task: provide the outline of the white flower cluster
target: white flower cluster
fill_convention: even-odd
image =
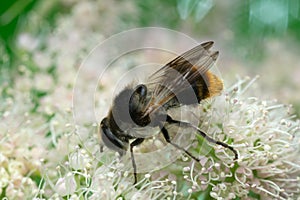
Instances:
[[[40,169],[42,166],[46,153],[45,146],[47,146],[46,140],[43,134],[45,128],[43,120],[37,117],[30,116],[25,103],[26,99],[22,102],[14,101],[18,98],[15,99],[7,98],[2,101],[0,112],[0,191],[0,195],[12,199],[18,199],[33,198],[38,193],[38,189],[40,178]]]
[[[247,199],[251,198],[270,199],[293,199],[300,195],[300,161],[299,156],[300,148],[300,124],[299,120],[294,120],[295,116],[290,115],[291,107],[288,105],[278,104],[276,100],[263,101],[256,97],[247,97],[246,90],[250,87],[254,80],[242,79],[223,95],[219,97],[209,105],[209,109],[207,109],[207,105],[203,104],[203,114],[201,121],[210,123],[203,123],[202,129],[207,129],[209,134],[219,140],[231,145],[238,150],[240,158],[237,163],[233,163],[232,156],[228,150],[217,147],[207,156],[202,157],[200,164],[193,162],[183,170],[184,179],[190,182],[191,188],[195,191],[204,191],[209,189],[211,197],[217,199],[231,199],[240,198]]]
[[[82,140],[76,148],[70,149],[66,162],[57,168],[57,173],[53,176],[46,175],[46,182],[41,191],[48,191],[47,196],[55,200],[65,196],[69,199],[138,199],[142,198],[151,199],[191,199],[195,198],[232,199],[240,198],[245,199],[295,199],[299,194],[300,181],[299,138],[299,121],[295,121],[290,114],[290,106],[279,104],[275,101],[261,101],[257,98],[247,97],[246,90],[253,84],[253,80],[242,79],[223,95],[210,102],[205,102],[199,106],[202,111],[201,121],[210,123],[203,123],[201,129],[206,130],[208,134],[221,141],[228,143],[238,150],[240,158],[237,163],[233,163],[233,156],[229,150],[212,145],[216,148],[206,148],[207,142],[200,138],[189,150],[199,154],[200,164],[184,156],[169,166],[150,174],[139,175],[139,182],[137,186],[133,186],[132,167],[124,171],[124,163],[107,151],[100,153],[97,137],[89,136]],[[98,158],[102,156],[111,158],[109,163],[104,163]],[[77,135],[72,136],[72,138],[88,134],[78,133],[83,129],[78,129]],[[211,150],[205,155],[201,155],[203,149]],[[96,129],[91,129],[92,135],[94,135]]]
[[[23,32],[19,37],[18,45],[23,63],[18,68],[18,73],[15,79],[13,87],[5,85],[1,90],[6,92],[11,98],[1,101],[0,146],[0,195],[12,199],[23,199],[33,197],[38,191],[41,198],[49,196],[50,191],[43,185],[43,178],[59,177],[54,166],[65,161],[66,156],[69,156],[69,166],[74,170],[78,170],[84,166],[88,168],[90,161],[83,157],[84,151],[72,152],[80,140],[85,140],[89,135],[83,130],[78,131],[73,122],[71,111],[74,78],[82,61],[82,55],[86,55],[86,51],[91,49],[97,43],[103,40],[101,28],[98,23],[100,18],[99,14],[100,2],[91,1],[87,2],[66,2],[71,4],[71,14],[62,16],[58,19],[56,29],[44,38],[34,36],[35,34]],[[61,177],[55,187],[60,195],[64,184],[65,178]],[[31,23],[41,23],[33,11],[31,18]],[[84,80],[80,86],[84,94],[86,85]],[[66,187],[71,184],[73,179],[68,179]],[[89,79],[90,74],[84,74],[85,78]],[[74,131],[77,137],[72,138]]]
[[[97,9],[100,1],[83,2],[74,0],[65,0],[65,4],[73,4],[70,16],[63,16],[57,23],[57,30],[44,41],[40,41],[29,34],[24,33],[19,39],[19,46],[28,53],[24,56],[24,65],[19,67],[20,75],[16,80],[14,89],[7,91],[12,98],[3,99],[0,114],[0,195],[12,199],[24,199],[28,198],[47,199],[187,199],[295,199],[300,193],[299,124],[290,113],[291,108],[272,100],[264,101],[258,98],[259,93],[253,95],[245,94],[245,91],[252,87],[253,80],[241,80],[212,102],[204,102],[199,106],[201,110],[201,129],[214,138],[233,146],[239,153],[240,159],[235,163],[229,150],[209,144],[200,137],[189,149],[200,156],[200,164],[184,156],[169,166],[151,174],[139,174],[138,185],[133,187],[132,169],[123,170],[123,163],[106,151],[100,153],[95,124],[89,124],[85,126],[73,124],[71,109],[74,81],[83,53],[93,47],[95,40],[100,41],[104,38],[98,32],[98,22],[105,11],[101,12]],[[103,80],[102,98],[111,93],[110,82],[113,78]],[[92,70],[89,74],[84,74],[80,84],[83,97],[89,79],[93,74]],[[108,164],[99,161],[100,156],[113,158]],[[29,99],[28,93],[33,95],[36,106],[24,100]],[[38,69],[31,70],[29,66],[33,63]],[[115,7],[107,2],[106,6]],[[107,22],[111,27],[115,23]],[[54,65],[54,74],[50,71]],[[19,92],[26,96],[19,97]],[[121,10],[113,9],[117,13]],[[47,48],[38,48],[43,45]],[[108,105],[104,103],[101,108]]]
[[[109,164],[105,165],[96,160],[94,156],[84,149],[77,147],[75,151],[71,152],[65,164],[58,167],[57,168],[59,178],[53,176],[53,180],[47,176],[46,182],[41,190],[40,199],[43,199],[44,192],[51,187],[51,191],[48,195],[48,198],[53,199],[59,199],[66,196],[69,199],[89,199],[93,200],[100,199],[139,199],[143,198],[148,199],[163,199],[176,195],[176,182],[169,180],[151,180],[150,174],[146,174],[139,182],[139,187],[133,186],[131,173],[127,171],[123,171],[123,165],[117,157]]]

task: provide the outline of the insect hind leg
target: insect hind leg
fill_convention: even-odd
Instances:
[[[231,150],[234,154],[234,160],[238,160],[238,152],[231,146],[227,144],[220,141],[218,141],[212,138],[198,128],[189,123],[176,120],[172,119],[168,114],[166,121],[170,124],[176,124],[192,128],[196,130],[198,134],[202,136],[203,138],[212,143],[214,143],[218,145],[223,146],[223,147]],[[192,156],[191,157],[194,159]],[[190,155],[189,153],[188,155]]]

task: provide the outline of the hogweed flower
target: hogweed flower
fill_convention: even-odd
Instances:
[[[70,166],[68,162],[57,168],[61,177],[55,180],[51,180],[50,178],[46,179],[46,184],[43,185],[44,188],[40,191],[51,187],[52,193],[48,198],[54,198],[67,197],[67,199],[81,199],[81,198],[94,200],[99,199],[142,199],[140,198],[149,199],[163,199],[176,193],[176,188],[172,182],[168,180],[150,180],[151,175],[147,174],[138,182],[142,186],[138,189],[133,185],[130,177],[128,171],[122,171],[123,165],[117,157],[108,166],[104,165],[99,165],[98,161],[94,160],[93,165],[80,170],[76,170]]]
[[[192,162],[189,168],[184,168],[183,172],[186,176],[186,180],[190,182],[190,187],[195,191],[201,191],[209,189],[211,197],[217,199],[253,198],[268,199],[288,199],[298,197],[300,190],[300,166],[299,151],[300,137],[299,120],[294,121],[295,116],[290,115],[290,106],[281,104],[278,104],[276,100],[262,101],[255,97],[248,97],[244,94],[254,81],[245,79],[240,81],[228,90],[223,96],[219,97],[209,105],[209,110],[206,104],[202,104],[204,114],[201,117],[201,121],[205,121],[210,120],[209,124],[203,123],[201,128],[205,130],[212,136],[231,145],[238,150],[240,157],[237,164],[232,165],[232,158],[227,155],[227,151],[217,147],[209,155],[201,158],[200,164]]]
[[[144,174],[139,174],[138,187],[133,186],[132,168],[124,170],[120,160],[107,151],[99,154],[99,144],[95,137],[96,131],[92,128],[73,126],[71,114],[61,111],[71,106],[72,90],[79,62],[86,54],[86,50],[94,47],[94,40],[103,41],[103,36],[98,34],[103,30],[98,25],[99,13],[98,4],[109,6],[117,13],[124,12],[123,7],[96,1],[94,2],[72,2],[71,15],[59,16],[54,32],[43,42],[26,33],[19,36],[19,47],[31,55],[24,56],[24,64],[19,70],[23,75],[15,79],[16,93],[12,89],[7,92],[13,94],[16,106],[12,108],[18,108],[24,104],[24,98],[18,99],[17,93],[28,93],[33,92],[47,94],[41,98],[37,97],[40,115],[34,112],[34,117],[43,115],[50,116],[46,121],[32,122],[33,116],[23,121],[17,118],[26,112],[19,111],[13,114],[14,110],[9,107],[1,110],[0,135],[0,196],[6,195],[11,198],[31,198],[39,186],[39,192],[35,199],[154,199],[293,199],[300,195],[300,162],[298,157],[299,151],[299,124],[290,113],[290,106],[283,105],[271,100],[265,101],[250,95],[252,80],[240,80],[220,97],[215,98],[212,102],[206,101],[200,104],[200,128],[212,137],[231,145],[238,150],[240,158],[237,163],[233,163],[230,151],[208,143],[200,137],[192,141],[191,150],[195,155],[199,155],[200,163],[196,163],[184,154],[177,161],[162,169]],[[152,150],[150,144],[161,147],[165,144],[159,140],[146,141],[135,150],[143,153]],[[42,166],[44,173],[39,185],[33,182],[32,172]],[[82,97],[88,86],[87,83],[94,74],[92,69],[82,80]],[[100,92],[105,98],[107,90],[111,94],[111,75],[108,80],[103,80],[104,89]],[[50,136],[46,138],[37,132],[45,128],[49,128]],[[30,66],[33,62],[38,69],[39,73],[27,69],[28,58]],[[111,157],[110,162],[103,163],[99,157]],[[45,157],[45,147],[50,143],[52,147]],[[113,17],[108,25],[115,25],[118,19]],[[102,98],[99,103],[104,109],[107,105]],[[122,69],[114,68],[118,78]],[[51,74],[52,66],[55,66],[55,73]],[[112,30],[112,27],[106,26],[104,30]],[[93,114],[93,110],[81,114]],[[82,19],[82,14],[87,14],[87,18]],[[70,0],[63,0],[67,4]],[[41,157],[46,163],[41,162]]]
[[[1,120],[0,125],[0,196],[10,199],[22,199],[33,198],[38,191],[38,185],[41,177],[40,170],[42,163],[41,161],[44,157],[46,153],[46,149],[45,147],[47,143],[43,134],[42,134],[45,129],[44,120],[37,116],[30,116],[28,113],[32,105],[17,92],[12,100],[10,97],[1,99],[0,112],[0,116]],[[23,99],[22,102],[18,100]]]
[[[99,141],[93,135],[96,130],[89,130],[93,133],[82,141],[69,152],[66,162],[58,167],[58,172],[53,176],[45,176],[46,182],[42,189],[50,191],[47,197],[66,197],[70,199],[82,198],[91,199],[193,199],[205,199],[209,198],[218,199],[295,199],[300,193],[300,161],[298,157],[300,137],[299,120],[294,120],[295,116],[291,115],[291,106],[280,104],[274,100],[261,100],[256,97],[248,97],[245,92],[250,93],[254,80],[244,79],[239,81],[219,97],[212,101],[207,101],[200,104],[200,128],[216,139],[223,141],[232,146],[239,152],[239,159],[235,164],[230,151],[212,144],[208,144],[203,138],[196,138],[190,148],[193,153],[199,156],[200,162],[198,163],[184,155],[173,163],[162,169],[144,174],[139,174],[138,185],[133,187],[132,167],[124,170],[124,164],[118,157],[113,155],[108,151],[100,152]],[[143,152],[150,148],[142,145],[135,150]],[[111,162],[103,162],[99,157],[109,158]],[[83,129],[78,128],[77,136],[82,134]]]

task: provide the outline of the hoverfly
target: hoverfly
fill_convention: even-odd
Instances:
[[[133,152],[133,148],[143,142],[145,138],[131,134],[130,130],[140,127],[159,127],[167,143],[184,152],[193,159],[199,163],[199,159],[182,147],[172,142],[165,124],[174,124],[183,127],[191,128],[208,141],[224,147],[231,150],[234,154],[234,160],[238,160],[238,153],[233,147],[220,141],[215,140],[202,131],[197,127],[189,123],[174,119],[167,113],[168,109],[185,105],[199,104],[201,100],[209,98],[220,94],[223,89],[223,82],[215,75],[209,71],[209,70],[215,62],[220,52],[210,50],[213,45],[212,40],[201,44],[193,48],[172,60],[150,76],[148,84],[140,84],[135,87],[127,86],[114,98],[112,106],[107,116],[100,122],[100,130],[103,143],[109,148],[116,151],[121,155],[125,154],[128,148],[130,149],[132,164],[134,172],[134,184],[137,184],[137,169]]]

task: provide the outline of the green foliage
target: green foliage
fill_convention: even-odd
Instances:
[[[300,40],[300,5],[298,1],[264,0],[258,0],[254,1],[240,1],[233,9],[233,13],[231,21],[232,25],[232,29],[234,32],[234,47],[237,46],[241,48],[235,48],[237,53],[242,54],[243,57],[248,58],[248,60],[259,61],[265,56],[264,48],[265,42],[268,38],[280,38],[288,36],[289,33],[298,40]]]
[[[1,22],[0,33],[1,39],[4,43],[6,40],[7,48],[10,49],[8,45],[9,43],[13,42],[12,40],[15,36],[17,34],[18,24],[23,17],[24,20],[25,15],[27,15],[31,10],[36,2],[37,1],[23,1],[14,0],[10,1],[4,1],[1,3],[0,12],[0,24]]]
[[[14,52],[14,48],[20,25],[26,18],[26,17],[34,7],[37,1],[33,0],[13,0],[11,1],[4,1],[1,3],[0,12],[0,43],[2,43],[3,47],[1,48],[4,48],[8,57],[8,62],[12,62],[13,60]],[[3,67],[3,65],[0,66]]]
[[[164,26],[168,28],[177,28],[180,22],[180,19],[177,11],[176,4],[174,0],[156,1],[145,1],[135,0],[135,3],[137,7],[139,16],[137,18],[136,16],[138,25],[143,26]]]
[[[33,110],[32,108],[32,112],[36,112],[40,104],[40,99],[48,94],[46,93],[48,92],[32,88],[30,92],[30,96],[34,105]]]
[[[259,194],[254,193],[256,192],[250,191],[248,195],[250,197],[254,199],[260,200],[261,199]]]
[[[59,5],[58,0],[48,1],[26,0],[13,0],[11,1],[2,1],[0,9],[0,57],[1,55],[0,64],[0,83],[7,82],[12,82],[12,77],[16,70],[16,66],[22,63],[21,58],[23,56],[24,52],[16,48],[17,40],[20,33],[26,30],[40,38],[44,36],[49,32],[51,28],[54,28],[55,19],[60,13],[64,13],[68,12],[67,8],[63,6]],[[32,15],[36,16],[35,20],[32,19]]]

